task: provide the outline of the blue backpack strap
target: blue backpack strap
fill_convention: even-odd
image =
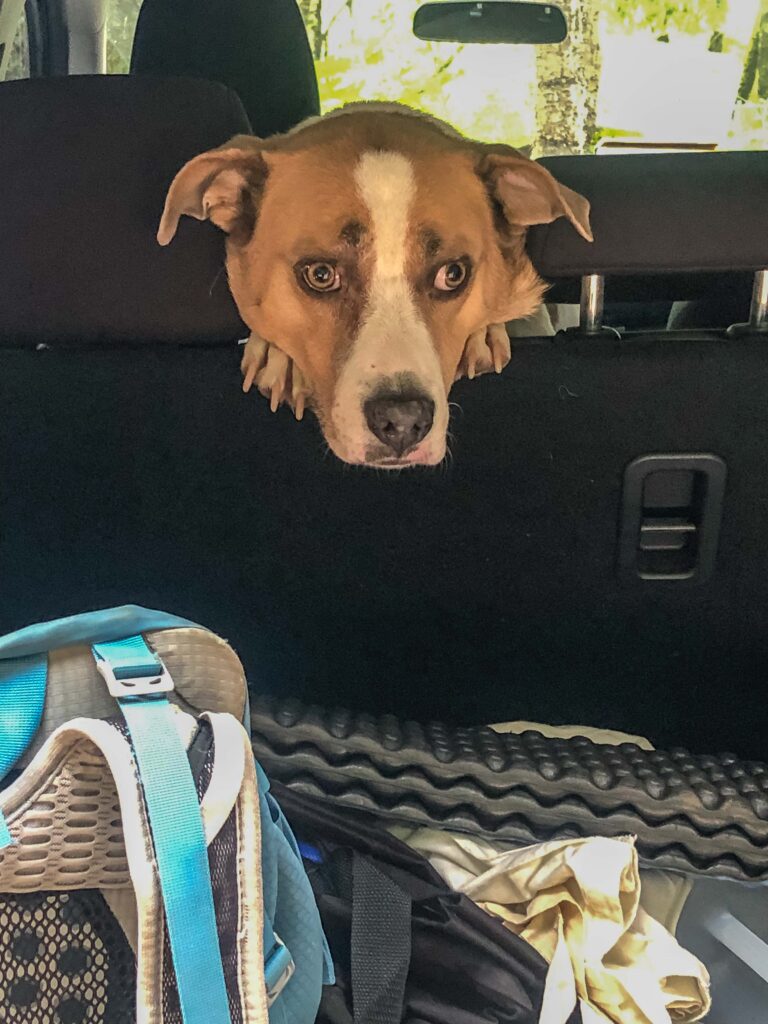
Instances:
[[[31,743],[39,727],[45,702],[47,667],[47,657],[43,655],[31,655],[26,657],[14,658],[0,662],[0,781],[5,777]],[[5,817],[0,810],[0,849],[10,845],[12,840]]]
[[[173,685],[160,661],[140,635],[122,640],[92,644],[98,667],[123,713],[130,734],[144,793],[154,847],[170,945],[184,1024],[230,1024],[231,1019],[221,958],[209,869],[208,855],[197,793],[187,756],[174,722],[174,713],[165,695]]]

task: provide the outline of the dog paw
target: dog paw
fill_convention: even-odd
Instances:
[[[309,391],[307,384],[299,368],[281,349],[252,333],[246,344],[241,363],[241,371],[243,375],[243,391],[248,393],[254,385],[261,394],[270,400],[271,411],[275,412],[281,404],[287,403],[293,410],[297,420],[303,418]]]
[[[472,334],[468,339],[456,373],[456,380],[466,377],[470,380],[479,375],[493,371],[499,374],[511,359],[511,343],[504,324],[491,324],[486,328]]]

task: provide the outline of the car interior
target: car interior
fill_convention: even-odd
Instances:
[[[553,328],[545,337],[514,330],[513,359],[503,373],[455,384],[449,461],[437,468],[387,474],[343,465],[327,452],[312,416],[300,421],[240,388],[240,345],[247,335],[226,285],[221,234],[210,224],[182,223],[173,247],[157,246],[157,224],[169,183],[184,162],[240,133],[269,137],[324,111],[320,64],[299,5],[291,0],[144,0],[136,5],[122,74],[109,70],[107,55],[117,53],[104,0],[0,0],[0,626],[3,633],[39,620],[127,603],[164,609],[205,625],[233,643],[249,678],[254,751],[263,769],[289,793],[307,794],[407,825],[438,827],[514,845],[567,837],[636,835],[642,866],[683,876],[692,883],[675,934],[707,966],[712,982],[711,1024],[766,1024],[768,1016],[768,490],[768,153],[760,147],[543,153],[539,158],[557,179],[590,199],[595,242],[587,246],[563,220],[531,229],[526,247],[546,281]],[[547,727],[586,726],[629,734],[622,744],[546,734]],[[414,23],[424,39],[463,39],[460,15],[441,12],[455,22]],[[504,53],[558,44],[498,40],[490,45]],[[567,33],[581,0],[561,4]],[[532,723],[526,732],[490,729],[510,721]]]

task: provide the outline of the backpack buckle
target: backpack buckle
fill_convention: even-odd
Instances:
[[[265,982],[268,1008],[272,1006],[295,973],[295,965],[292,955],[282,941],[275,935],[276,944],[265,962]]]
[[[110,695],[119,700],[171,693],[174,689],[173,680],[163,664],[158,660],[154,666],[146,663],[127,666],[121,666],[117,669],[106,659],[99,657],[96,661],[96,668],[105,681]]]

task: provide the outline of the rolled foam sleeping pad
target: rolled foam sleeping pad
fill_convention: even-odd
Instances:
[[[613,746],[594,743],[584,737],[549,739],[534,731],[500,734],[487,727],[456,728],[438,723],[422,725],[388,716],[378,717],[259,696],[252,704],[253,750],[268,774],[291,789],[382,815],[402,823],[463,831],[495,840],[529,843],[580,836],[634,834],[641,857],[654,866],[749,881],[768,880],[768,764],[741,761],[734,754],[694,755],[683,749],[645,751],[632,742]]]

